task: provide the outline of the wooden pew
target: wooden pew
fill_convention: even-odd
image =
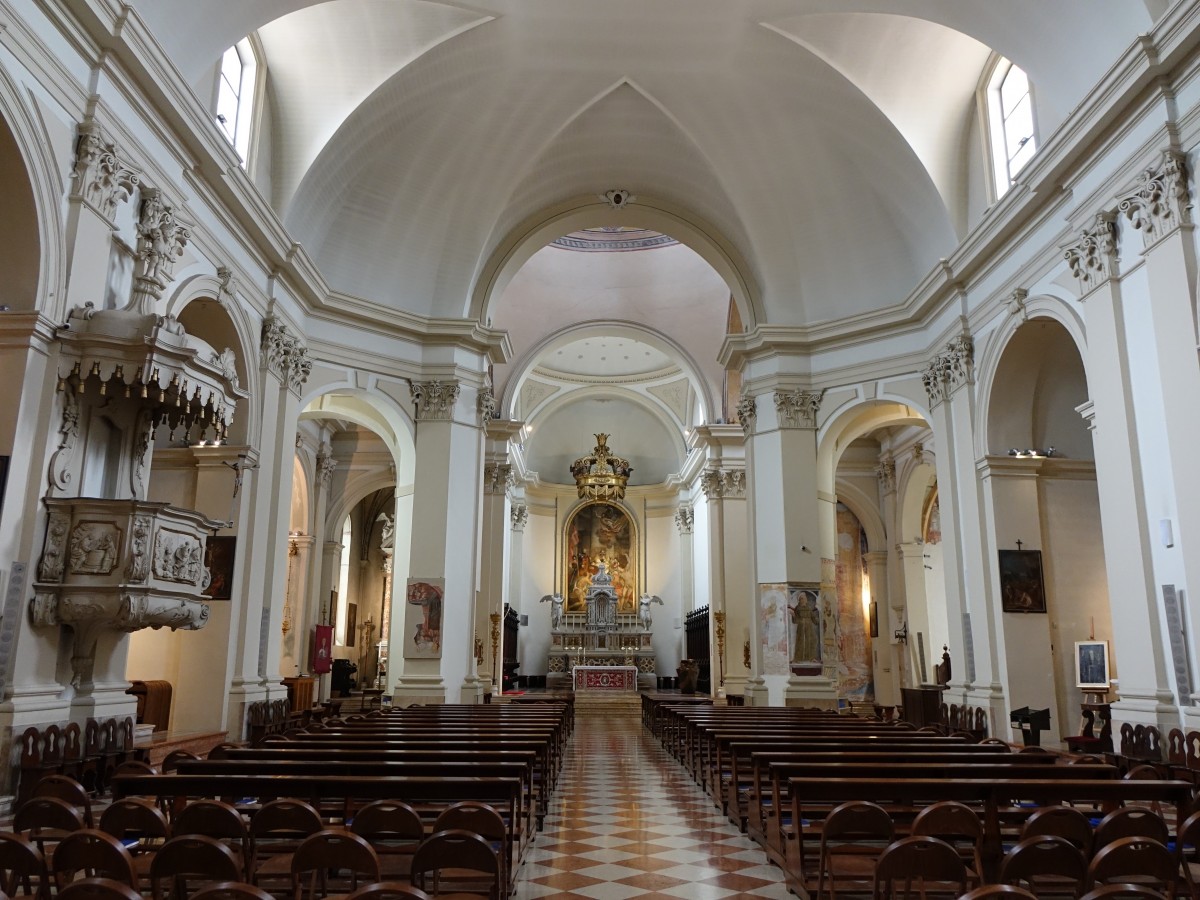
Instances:
[[[151,775],[118,775],[112,781],[114,799],[132,796],[156,798],[171,804],[178,798],[216,798],[231,801],[249,797],[261,802],[279,798],[302,799],[321,809],[332,802],[346,805],[380,799],[402,800],[431,812],[462,800],[478,800],[495,806],[508,822],[519,828],[521,799],[524,786],[520,777],[473,777],[338,775],[311,775],[229,774],[215,775],[174,773]],[[510,880],[514,880],[518,859],[513,856],[521,845],[520,834],[512,833],[508,838]]]
[[[1108,804],[1155,801],[1175,805],[1179,814],[1192,797],[1192,785],[1182,781],[1134,781],[1099,779],[961,779],[837,778],[789,778],[789,791],[792,820],[798,823],[810,818],[814,823],[812,829],[796,828],[783,864],[790,889],[807,900],[816,881],[812,863],[815,847],[806,852],[806,844],[819,839],[819,816],[837,804],[853,800],[867,800],[881,804],[913,807],[945,800],[957,800],[981,810],[985,833],[984,851],[985,879],[994,879],[1002,850],[1000,822],[1001,813],[1012,810],[1014,801],[1031,801],[1044,806],[1073,802]],[[1077,767],[1061,767],[1066,774]]]

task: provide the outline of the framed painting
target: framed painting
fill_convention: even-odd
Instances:
[[[586,608],[585,598],[587,589],[600,561],[605,561],[618,600],[617,613],[636,613],[638,596],[638,569],[636,525],[631,517],[620,505],[599,501],[581,505],[566,522],[565,530],[563,571],[566,579],[562,592],[565,599],[567,612],[583,612]]]
[[[1075,641],[1075,655],[1077,687],[1084,689],[1108,691],[1110,684],[1108,641]]]
[[[345,629],[343,637],[343,642],[344,646],[355,647],[355,642],[357,623],[357,603],[348,603],[346,608]]]
[[[404,658],[418,658],[441,659],[441,636],[443,616],[444,578],[409,578],[406,584],[403,653]]]
[[[206,539],[205,564],[210,573],[210,582],[208,588],[202,593],[211,600],[230,600],[232,595],[233,572],[236,553],[237,536],[213,536]]]
[[[1043,576],[1041,551],[1036,550],[1003,550],[999,551],[999,567],[1002,611],[1016,613],[1047,613]]]

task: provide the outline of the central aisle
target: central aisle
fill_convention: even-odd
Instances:
[[[754,842],[739,833],[677,763],[642,726],[636,698],[629,704],[576,702],[576,729],[569,745],[560,784],[551,800],[546,822],[520,873],[517,899],[551,897],[598,900],[664,897],[697,899],[737,897],[789,898],[779,869],[771,865]]]

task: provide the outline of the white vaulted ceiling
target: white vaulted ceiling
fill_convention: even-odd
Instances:
[[[265,51],[271,98],[269,198],[334,289],[415,312],[440,316],[464,316],[491,255],[542,210],[623,187],[730,246],[743,261],[768,321],[795,325],[856,315],[897,303],[962,236],[978,206],[969,201],[974,92],[990,52],[1000,52],[1028,70],[1037,91],[1040,128],[1045,135],[1078,103],[1135,34],[1153,24],[1146,4],[1125,0],[677,0],[478,0],[467,4],[424,0],[259,0],[253,3],[132,0],[187,79],[199,85],[225,48],[257,29]]]

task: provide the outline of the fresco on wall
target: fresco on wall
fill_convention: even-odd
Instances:
[[[763,644],[763,675],[789,675],[789,643],[790,620],[787,584],[759,584],[759,604],[760,632]]]
[[[404,658],[441,658],[443,600],[444,596],[444,578],[411,578],[407,580],[404,626]]]
[[[568,612],[582,612],[586,610],[585,598],[587,588],[600,560],[605,560],[617,596],[619,613],[636,613],[638,590],[637,582],[638,564],[634,525],[628,513],[621,506],[606,502],[595,502],[580,507],[568,522],[566,528],[564,572],[567,578],[563,590]]]
[[[863,604],[864,564],[864,534],[858,519],[851,511],[839,505],[836,516],[837,530],[837,551],[835,573],[837,605],[839,662],[837,676],[839,697],[854,700],[868,700],[874,697],[871,647],[868,616]]]

